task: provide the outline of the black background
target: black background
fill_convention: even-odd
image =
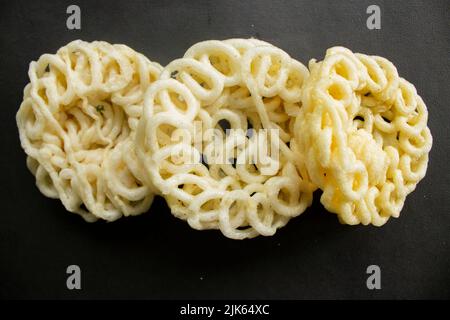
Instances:
[[[1,111],[0,170],[1,175],[0,250],[0,298],[221,298],[280,299],[319,298],[450,298],[450,222],[449,193],[450,115],[449,64],[450,42],[448,1],[124,1],[1,1],[0,10]],[[163,65],[180,56],[191,45],[202,40],[257,36],[280,47],[305,64],[313,57],[321,59],[326,49],[334,45],[344,45],[357,52],[381,55],[391,60],[398,68],[400,75],[412,82],[428,105],[429,123],[434,140],[427,175],[408,198],[399,219],[391,219],[383,228],[340,225],[335,215],[326,212],[318,201],[318,193],[312,207],[273,236],[241,241],[227,240],[217,231],[194,231],[185,222],[173,218],[163,200],[157,198],[148,214],[111,223],[86,224],[79,216],[67,212],[59,202],[41,196],[25,164],[25,155],[20,146],[15,118],[27,79],[28,64],[44,53],[53,53],[72,39],[103,40],[113,43],[124,43]],[[82,271],[82,291],[69,291],[66,287],[66,266],[78,264]],[[370,31],[366,26],[366,9],[371,3],[381,6],[382,29]],[[382,290],[369,291],[366,287],[366,267],[372,264],[380,265]],[[82,30],[66,29],[66,7],[74,3],[81,7]]]

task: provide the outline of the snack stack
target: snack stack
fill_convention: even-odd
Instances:
[[[414,86],[399,76],[394,65],[384,58],[354,53],[342,47],[329,48],[323,61],[311,60],[308,69],[279,48],[257,39],[231,39],[223,41],[210,40],[198,43],[187,50],[183,58],[174,60],[164,68],[126,46],[97,41],[89,43],[78,40],[70,43],[53,55],[45,54],[29,66],[30,83],[24,89],[24,100],[16,116],[22,145],[27,155],[27,163],[41,192],[46,196],[60,199],[68,211],[78,213],[87,221],[101,219],[112,221],[124,216],[141,214],[149,209],[155,193],[165,198],[173,215],[188,222],[195,230],[218,229],[227,237],[234,239],[252,238],[259,235],[270,236],[311,205],[314,191],[319,187],[323,192],[320,200],[327,210],[337,214],[342,223],[383,225],[391,217],[398,217],[406,199],[426,173],[432,138],[427,123],[427,109]]]

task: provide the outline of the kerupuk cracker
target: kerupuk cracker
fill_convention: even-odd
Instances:
[[[27,165],[36,178],[36,183],[41,192],[48,197],[60,199],[68,211],[79,213],[86,221],[95,221],[98,217],[110,221],[125,215],[136,215],[147,211],[153,199],[153,192],[149,183],[143,183],[142,168],[138,165],[134,151],[133,138],[142,110],[142,101],[144,93],[150,84],[158,78],[163,67],[124,45],[113,45],[101,41],[87,42],[76,40],[59,49],[56,54],[44,54],[35,62],[31,62],[29,69],[30,83],[24,88],[24,98],[16,117],[22,146],[27,155]]]
[[[303,82],[309,75],[307,68],[280,49],[261,41],[250,39],[231,39],[223,41],[207,41],[198,43],[189,48],[183,57],[168,64],[162,72],[159,80],[152,84],[145,96],[143,112],[136,135],[136,154],[150,181],[166,200],[173,214],[189,223],[195,229],[220,229],[225,236],[235,239],[251,238],[260,235],[271,236],[291,218],[301,214],[311,203],[314,186],[310,181],[299,150],[289,147],[293,137],[294,120],[300,109]]]
[[[428,115],[427,108],[413,85],[399,76],[396,67],[385,58],[356,53],[342,47],[333,47],[328,50],[323,61],[311,60],[309,66],[311,74],[305,85],[302,95],[303,106],[295,124],[295,141],[300,151],[305,157],[305,163],[311,180],[323,190],[321,201],[327,210],[337,214],[341,222],[347,224],[372,224],[378,226],[382,225],[391,217],[398,217],[405,201],[406,196],[414,190],[418,182],[425,176],[432,139],[427,123]]]

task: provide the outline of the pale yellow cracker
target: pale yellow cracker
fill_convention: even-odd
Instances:
[[[233,39],[222,41],[208,41],[197,43],[188,50],[183,58],[173,61],[164,69],[159,80],[152,85],[146,95],[143,114],[136,136],[136,146],[137,154],[151,181],[168,203],[174,215],[185,220],[195,229],[220,229],[225,236],[236,239],[240,239],[263,235],[272,235],[291,218],[300,215],[311,203],[314,186],[310,183],[300,155],[290,147],[294,116],[299,112],[303,81],[308,75],[308,70],[302,64],[288,56],[285,52],[264,42],[253,39]],[[221,131],[220,122],[228,121],[232,134]],[[264,129],[272,129],[279,134],[274,137],[262,135]],[[257,149],[266,151],[264,161],[257,157]],[[266,148],[275,151],[279,157],[274,157]],[[247,158],[258,158],[252,165]],[[225,162],[234,157],[236,164]],[[254,130],[251,136],[247,131],[251,126]],[[218,134],[207,134],[217,128]]]
[[[87,42],[76,40],[59,49],[56,54],[43,54],[38,61],[30,63],[29,73],[30,81],[24,91],[24,98],[16,117],[22,146],[28,156],[27,165],[36,178],[36,183],[41,192],[50,198],[59,198],[67,210],[80,214],[89,222],[100,218],[111,221],[123,215],[135,215],[147,211],[153,199],[153,192],[149,186],[142,181],[141,169],[137,164],[132,141],[136,127],[142,111],[143,94],[149,85],[158,78],[162,67],[124,45],[112,45],[102,41]]]
[[[302,97],[303,105],[295,125],[295,140],[302,154],[306,155],[305,161],[311,180],[323,190],[321,201],[328,210],[337,214],[342,223],[383,225],[390,217],[398,217],[408,194],[414,190],[418,182],[425,176],[432,139],[427,123],[428,114],[426,106],[413,85],[399,76],[395,67],[390,61],[381,57],[354,53],[344,47],[335,47],[328,50],[323,61],[319,62],[312,60],[310,64],[310,77],[306,82]]]

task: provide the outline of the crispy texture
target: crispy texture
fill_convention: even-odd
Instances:
[[[30,83],[25,87],[24,98],[16,117],[22,146],[28,156],[27,165],[36,178],[36,183],[41,192],[48,197],[60,199],[68,211],[78,213],[89,222],[100,218],[111,221],[125,215],[135,215],[147,211],[153,199],[153,193],[148,184],[143,184],[141,170],[137,164],[132,141],[141,113],[143,95],[148,86],[159,77],[162,67],[158,64],[150,61],[142,55],[123,45],[112,45],[108,43],[96,41],[91,43],[76,40],[59,49],[56,54],[43,54],[37,62],[31,62],[29,70]]]
[[[235,239],[251,238],[260,235],[271,236],[291,218],[299,215],[311,204],[314,187],[310,182],[300,155],[289,146],[293,135],[293,121],[301,106],[300,101],[303,81],[308,75],[308,69],[281,50],[264,42],[252,39],[233,39],[222,41],[207,41],[198,43],[188,49],[183,58],[173,61],[164,69],[159,80],[152,85],[146,95],[143,114],[136,136],[136,148],[138,157],[150,180],[161,193],[176,217],[186,220],[195,229],[220,229],[225,236]],[[236,158],[236,165],[213,160],[213,141],[203,134],[200,139],[204,147],[198,149],[192,136],[200,129],[205,133],[209,129],[220,128],[219,122],[227,119],[231,129],[244,133],[218,135],[220,144],[231,146],[229,154],[222,155],[225,159]],[[263,148],[275,142],[279,147],[280,156],[277,160],[267,155],[268,164],[274,164],[271,170],[260,161],[253,166],[241,158],[254,156],[257,149]],[[262,129],[279,129],[279,136],[259,139],[255,138]],[[251,124],[255,133],[252,137],[245,134]],[[174,138],[184,131],[183,139]],[[173,153],[181,155],[174,159]],[[202,162],[206,157],[208,164]],[[195,125],[197,120],[200,128]]]
[[[313,182],[323,190],[321,201],[326,209],[337,214],[341,222],[347,224],[370,224],[381,226],[391,217],[398,217],[408,194],[413,191],[426,172],[429,152],[432,145],[432,138],[427,123],[428,114],[426,106],[416,91],[414,86],[399,76],[394,65],[382,57],[353,53],[344,47],[335,47],[328,50],[323,61],[319,62],[311,59],[310,66],[311,75],[307,82],[303,91],[303,107],[295,123],[295,140],[302,154],[306,156],[307,168]]]

